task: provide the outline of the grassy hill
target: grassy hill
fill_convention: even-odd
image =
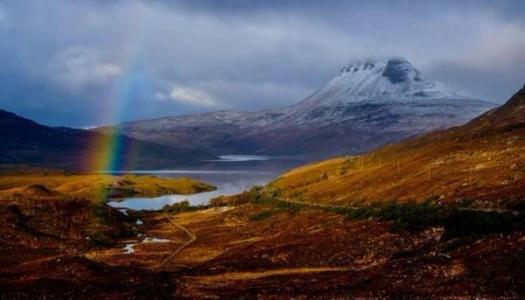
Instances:
[[[44,198],[64,198],[87,199],[94,202],[105,201],[107,197],[111,197],[116,198],[121,197],[144,196],[154,197],[166,194],[191,194],[206,191],[210,191],[215,189],[214,187],[205,183],[189,178],[161,178],[153,176],[143,176],[129,175],[115,176],[99,174],[65,174],[53,173],[49,174],[45,173],[36,173],[34,174],[4,174],[0,175],[0,199],[21,198],[37,199]]]
[[[469,198],[481,201],[486,200],[492,205],[513,205],[522,203],[525,197],[525,86],[509,100],[505,105],[490,111],[462,126],[433,133],[397,144],[387,146],[362,156],[340,157],[303,166],[292,170],[284,174],[270,185],[282,191],[285,198],[298,201],[345,204],[359,202],[387,201],[392,199],[421,201],[431,197],[445,202]]]

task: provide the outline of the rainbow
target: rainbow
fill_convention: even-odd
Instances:
[[[90,172],[110,172],[130,168],[138,154],[138,146],[119,133],[118,129],[109,130],[97,136],[91,141],[88,153],[87,168]],[[143,93],[148,90],[146,75],[139,60],[134,60],[136,61],[115,83],[112,91],[105,102],[105,107],[101,108],[100,123],[105,124],[116,124],[125,121],[127,110],[136,107],[134,104]]]

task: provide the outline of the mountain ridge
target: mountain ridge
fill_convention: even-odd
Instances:
[[[26,165],[58,168],[71,170],[94,171],[91,164],[95,159],[95,155],[101,156],[105,153],[94,153],[93,145],[108,137],[102,133],[64,127],[51,127],[40,124],[34,121],[5,110],[0,109],[0,164],[7,165],[19,164]],[[118,154],[122,159],[115,167],[119,169],[138,167],[160,167],[179,164],[189,158],[199,159],[214,157],[205,153],[192,150],[180,149],[139,140],[125,136],[117,136],[122,144],[122,151]]]
[[[346,153],[355,154],[411,136],[464,123],[495,106],[491,103],[466,97],[443,84],[426,78],[405,59],[396,57],[385,60],[369,60],[348,65],[332,80],[302,101],[288,107],[252,112],[240,112],[226,111],[160,118],[119,124],[115,126],[98,128],[97,131],[117,130],[123,134],[142,140],[173,146],[180,145],[196,149],[211,149],[215,155],[228,154],[301,155],[313,159]]]

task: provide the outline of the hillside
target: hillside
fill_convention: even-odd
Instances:
[[[153,197],[168,194],[190,194],[215,190],[215,187],[191,178],[161,178],[153,176],[124,175],[116,176],[101,174],[62,174],[58,173],[52,174],[44,172],[35,172],[31,174],[0,174],[0,202],[15,199],[32,199],[49,198],[68,199],[72,198],[88,200],[94,202],[105,201],[109,198],[134,197],[140,196],[145,197]]]
[[[90,163],[94,161],[93,146],[107,138],[104,134],[85,130],[60,127],[56,128],[43,125],[0,109],[0,164],[41,166],[66,169],[83,169],[92,170]],[[147,167],[165,167],[180,164],[188,159],[198,159],[212,157],[203,151],[197,151],[172,147],[141,141],[121,135],[113,138],[119,139],[121,146],[120,154],[123,159],[119,163],[118,168]],[[97,155],[105,155],[104,151],[97,151]]]
[[[421,200],[433,197],[446,201],[465,199],[486,200],[492,205],[510,205],[521,204],[525,198],[525,124],[523,120],[525,113],[525,87],[518,92],[504,105],[497,109],[490,111],[462,126],[411,139],[401,143],[387,146],[361,156],[336,158],[311,164],[289,171],[273,182],[272,186],[281,190],[288,199],[326,203],[342,203],[346,204],[360,202],[385,201],[395,199],[406,200],[410,199]]]
[[[180,145],[195,149],[208,149],[216,155],[233,154],[299,155],[312,159],[334,155],[361,153],[380,146],[412,136],[465,123],[484,112],[494,107],[494,104],[474,99],[457,92],[443,83],[427,78],[404,58],[394,57],[386,59],[370,59],[352,63],[343,68],[330,82],[299,103],[288,107],[255,112],[242,112],[228,111],[197,114],[186,116],[177,116],[119,124],[115,127],[124,134],[137,139],[173,146]],[[115,128],[99,128],[100,132]]]

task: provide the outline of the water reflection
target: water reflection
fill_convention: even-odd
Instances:
[[[207,192],[191,195],[167,195],[159,197],[149,198],[128,198],[123,201],[110,201],[109,205],[120,208],[126,208],[139,210],[144,209],[155,210],[160,209],[166,205],[187,200],[193,205],[207,204],[209,200],[221,195],[230,195],[239,193],[257,185],[265,185],[285,170],[300,164],[303,162],[297,160],[280,158],[274,159],[270,157],[258,157],[257,159],[246,160],[254,156],[241,156],[237,158],[231,155],[227,157],[228,163],[222,162],[207,162],[195,169],[183,170],[141,170],[130,172],[137,174],[147,174],[166,177],[178,177],[185,176],[194,178],[216,186],[217,190],[211,192]]]

